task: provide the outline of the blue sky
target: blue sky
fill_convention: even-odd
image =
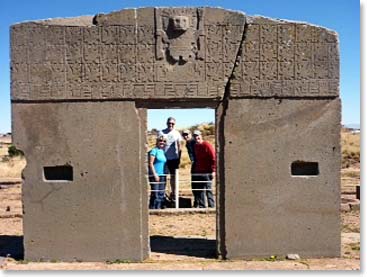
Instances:
[[[321,26],[337,31],[340,39],[341,75],[342,124],[360,124],[360,1],[354,0],[280,0],[204,1],[197,0],[193,1],[132,1],[110,0],[28,0],[1,0],[0,5],[0,133],[11,132],[10,107],[9,30],[9,26],[15,23],[32,20],[60,17],[73,17],[81,15],[94,15],[98,13],[105,13],[131,7],[158,6],[213,6],[242,11],[249,15],[262,15],[275,18],[302,21]],[[165,127],[165,121],[167,117],[172,115],[176,117],[179,125],[186,126],[204,122],[214,121],[214,110],[194,110],[182,112],[164,111],[149,111],[149,128],[160,128]]]

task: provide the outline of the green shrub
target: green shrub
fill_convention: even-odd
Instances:
[[[9,157],[21,156],[25,156],[24,155],[23,151],[22,151],[18,149],[13,145],[11,145],[10,147],[9,145],[8,152]]]

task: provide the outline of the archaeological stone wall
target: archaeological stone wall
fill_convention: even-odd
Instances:
[[[13,136],[15,145],[26,153],[27,165],[23,173],[24,233],[25,259],[30,260],[75,260],[94,261],[119,259],[142,261],[149,256],[146,162],[146,109],[176,107],[216,107],[216,121],[218,164],[217,177],[217,254],[223,258],[246,258],[297,253],[304,257],[336,257],[340,255],[339,202],[340,172],[340,136],[339,60],[338,35],[333,31],[306,23],[250,16],[240,12],[205,7],[201,8],[144,8],[123,10],[106,14],[64,19],[53,19],[15,24],[11,28],[11,91]]]

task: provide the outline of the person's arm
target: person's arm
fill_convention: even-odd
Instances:
[[[183,139],[180,133],[177,131],[178,135],[177,140],[178,154],[181,150],[181,143],[183,140]]]
[[[210,162],[211,168],[213,173],[215,173],[216,169],[216,155],[214,147],[209,143],[207,143],[207,147],[209,156],[210,158]]]
[[[175,142],[177,147],[177,151],[179,162],[181,158],[181,143],[182,139],[180,133],[177,131],[178,136],[176,142]]]
[[[178,138],[176,142],[177,146],[177,148],[178,154],[181,150],[181,142]]]
[[[177,148],[179,154],[181,151],[181,144],[179,140],[177,142]]]
[[[159,182],[159,177],[156,172],[154,166],[155,156],[153,155],[148,156],[150,157],[149,160],[149,166],[154,178],[156,182]]]
[[[194,149],[193,150],[193,146],[192,144],[191,146],[189,141],[187,144],[186,142],[186,147],[188,154],[189,157],[191,162],[194,162],[194,157],[193,153]]]

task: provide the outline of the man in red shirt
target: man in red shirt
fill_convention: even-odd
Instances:
[[[216,170],[216,155],[214,147],[208,142],[204,141],[199,130],[195,130],[193,133],[194,139],[197,141],[194,147],[195,155],[195,162],[193,170],[192,183],[193,192],[194,196],[194,207],[202,208],[206,208],[205,198],[205,194],[208,201],[208,207],[214,207],[215,205],[214,199],[212,191],[212,180]]]

